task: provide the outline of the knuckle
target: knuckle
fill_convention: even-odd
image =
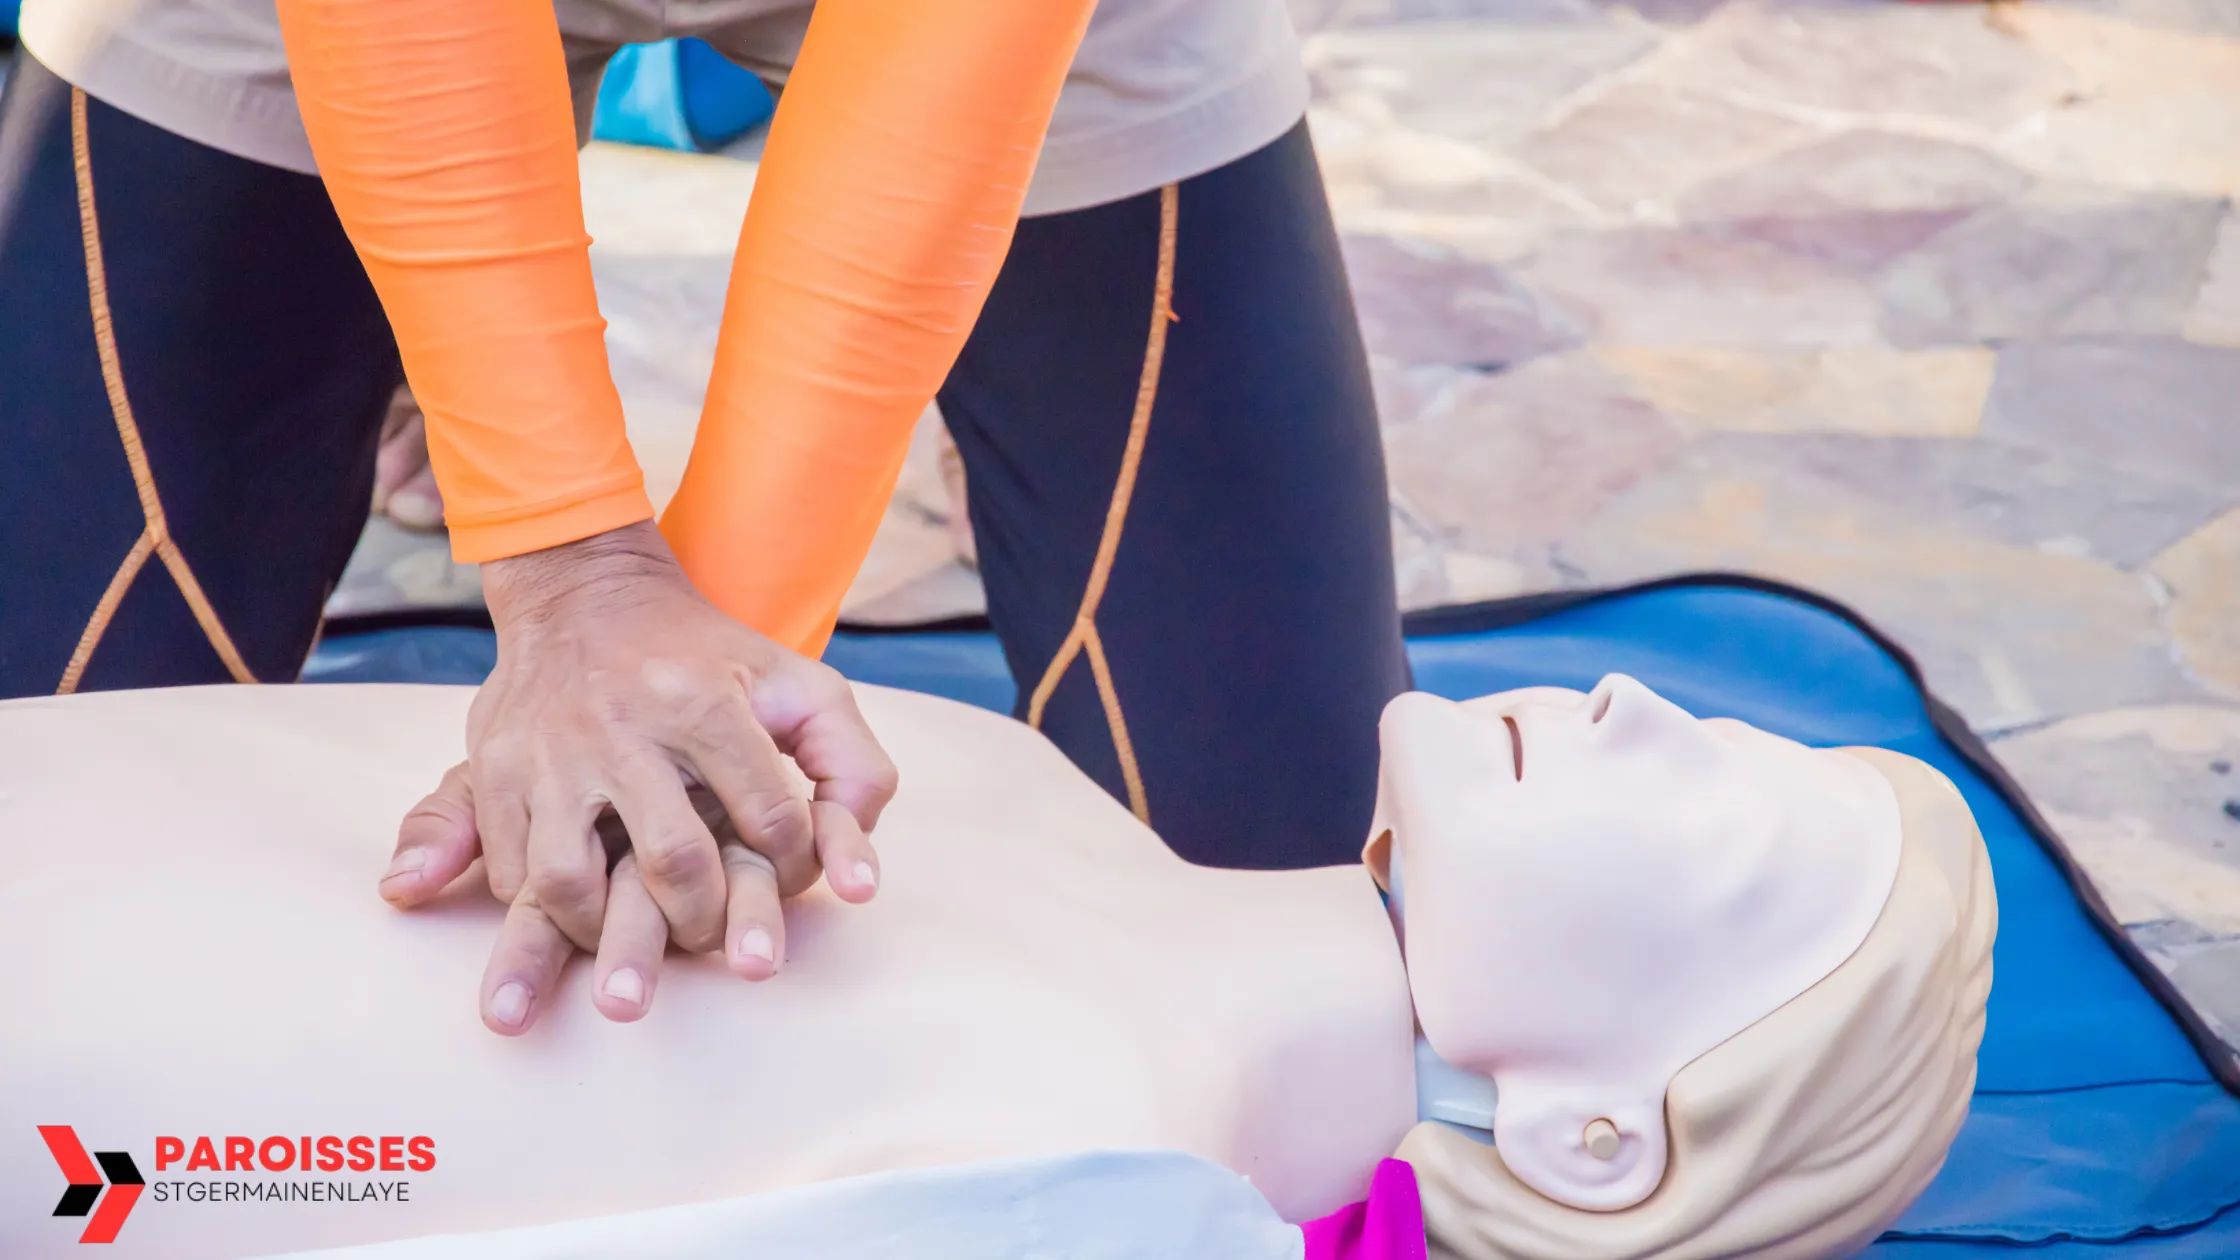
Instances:
[[[745,879],[766,879],[775,884],[777,874],[775,865],[768,856],[742,845],[726,846],[722,856],[727,875],[734,881]]]
[[[495,787],[511,777],[517,768],[528,765],[532,760],[531,741],[517,729],[508,727],[487,731],[472,749],[469,762],[470,774],[478,786]]]
[[[635,843],[641,871],[650,882],[673,887],[702,877],[708,873],[705,850],[712,842],[705,832],[679,825],[666,829]]]
[[[875,765],[867,777],[871,789],[881,801],[890,800],[900,787],[900,776],[898,768],[882,751]]]
[[[812,836],[811,817],[807,802],[797,797],[780,793],[761,793],[749,799],[743,806],[748,817],[743,821],[748,835],[763,843],[757,846],[783,853],[806,845]]]
[[[689,662],[655,656],[640,662],[637,677],[647,694],[664,701],[676,701],[693,695],[700,689],[703,681],[701,672]]]
[[[528,837],[525,811],[516,806],[507,809],[502,802],[493,802],[487,809],[477,809],[474,821],[482,852],[495,862],[518,867],[525,861]]]
[[[404,816],[399,825],[398,832],[399,843],[429,843],[446,837],[459,829],[460,818],[456,811],[423,802]]]
[[[745,706],[745,693],[721,662],[698,660],[648,662],[639,675],[644,694],[673,725],[689,730],[705,724],[718,723],[736,715]]]
[[[808,662],[803,684],[806,692],[819,709],[841,710],[852,717],[856,715],[853,690],[843,674],[832,667],[821,662]]]
[[[734,744],[745,730],[756,728],[758,724],[744,694],[726,691],[699,693],[680,703],[676,719],[681,733],[692,743],[703,746],[722,747]]]
[[[591,862],[570,860],[566,863],[540,868],[532,878],[540,904],[551,907],[573,909],[600,902],[605,892],[604,870]]]
[[[423,798],[409,811],[404,820],[406,825],[434,825],[447,828],[472,822],[473,816],[471,806],[454,793],[439,788],[437,792]]]

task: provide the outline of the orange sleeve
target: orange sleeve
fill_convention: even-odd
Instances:
[[[454,552],[464,562],[489,560],[568,542],[652,516],[609,371],[583,224],[570,94],[551,0],[278,0],[278,11],[307,132],[331,197],[387,312],[427,425],[432,464],[444,493]]]
[[[772,127],[736,258],[711,386],[690,463],[661,525],[697,587],[732,615],[799,651],[820,654],[892,493],[915,423],[960,352],[1005,256],[1059,91],[1088,22],[1094,0],[819,0]]]

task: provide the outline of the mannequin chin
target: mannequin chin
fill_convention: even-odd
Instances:
[[[1613,676],[1588,695],[1538,688],[1463,704],[1405,695],[1389,708],[1369,873],[1392,886],[1392,915],[1359,869],[1240,873],[1188,866],[1025,726],[950,702],[865,686],[858,698],[904,781],[880,828],[882,895],[859,908],[814,891],[789,908],[789,955],[777,980],[750,986],[709,961],[676,957],[647,1018],[616,1026],[592,1013],[578,968],[530,1037],[493,1038],[472,1018],[475,984],[500,908],[464,881],[434,911],[398,915],[374,895],[396,819],[455,757],[468,690],[376,687],[198,689],[0,703],[0,951],[42,962],[21,979],[0,1042],[0,1254],[37,1254],[52,1241],[52,1164],[34,1126],[67,1121],[95,1144],[153,1152],[157,1135],[411,1133],[433,1138],[434,1166],[393,1211],[174,1210],[159,1252],[186,1260],[516,1226],[749,1194],[856,1173],[1065,1151],[1151,1147],[1187,1151],[1244,1173],[1288,1220],[1321,1215],[1357,1198],[1394,1147],[1418,1167],[1433,1245],[1464,1256],[1830,1255],[1881,1228],[1927,1183],[1964,1114],[1981,1030],[1994,911],[1981,843],[1957,794],[1933,770],[1892,753],[1812,751],[1734,723],[1698,722],[1630,680]],[[1435,1063],[1499,1086],[1492,1147],[1417,1120],[1417,1021]]]

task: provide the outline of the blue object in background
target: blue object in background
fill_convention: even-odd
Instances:
[[[609,62],[596,102],[592,132],[595,139],[693,152],[711,150],[735,140],[772,116],[776,101],[757,76],[735,65],[703,41],[686,38],[624,47]]]
[[[1978,1260],[2028,1247],[2031,1260],[2193,1260],[2240,1256],[2240,1101],[2217,1084],[2178,1026],[2111,949],[2022,819],[1934,726],[1924,698],[1903,666],[1852,621],[1808,602],[1744,586],[1690,585],[1615,594],[1499,629],[1413,636],[1409,646],[1419,688],[1456,699],[1541,683],[1588,689],[1606,672],[1627,672],[1699,716],[1728,716],[1817,746],[1875,744],[1923,759],[1954,779],[1974,812],[1989,850],[2002,909],[1989,1018],[1972,1111],[1939,1177],[1894,1231],[1869,1250],[1874,1260]],[[824,659],[854,680],[924,691],[1008,713],[1017,693],[994,637],[982,631],[836,635]],[[305,673],[310,681],[480,681],[495,660],[492,635],[479,629],[391,630],[328,640]]]
[[[20,7],[20,0],[0,0],[0,33],[11,37],[16,33]]]
[[[317,683],[372,683],[376,682],[480,685],[496,666],[496,636],[487,628],[419,626],[330,635],[319,643],[304,668],[302,681]]]

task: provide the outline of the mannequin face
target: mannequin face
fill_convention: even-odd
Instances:
[[[1493,1135],[1503,1161],[1524,1184],[1573,1207],[1608,1210],[1634,1205],[1656,1188],[1665,1167],[1664,1091],[1678,1069],[1827,976],[1868,934],[1889,892],[1900,851],[1895,793],[1873,768],[1840,752],[1816,751],[1729,720],[1699,721],[1631,679],[1613,674],[1588,694],[1542,687],[1457,704],[1416,693],[1395,699],[1382,719],[1383,776],[1370,860],[1395,887],[1414,1000],[1426,1039],[1453,1066],[1493,1076],[1499,1092]]]

